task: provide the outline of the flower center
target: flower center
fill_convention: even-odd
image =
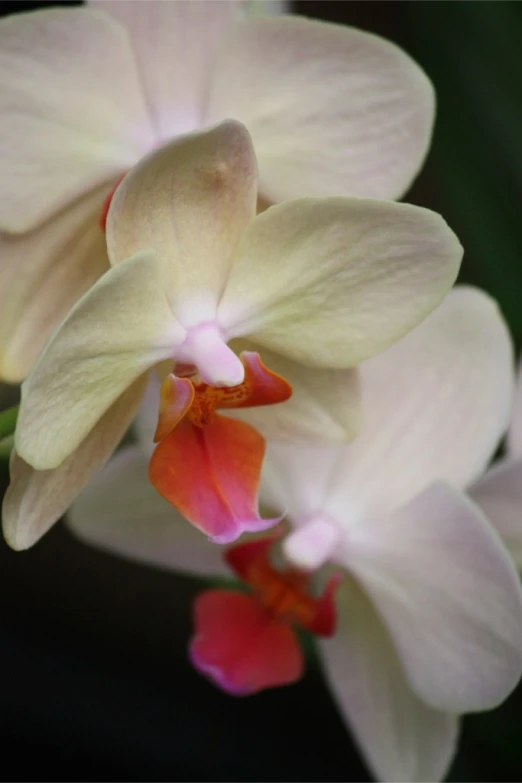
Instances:
[[[239,358],[233,357],[241,365],[242,382],[231,386],[215,386],[204,381],[196,365],[183,362],[175,364],[175,373],[169,375],[162,384],[161,391],[158,424],[154,438],[156,442],[163,440],[185,415],[194,426],[203,427],[214,421],[219,409],[234,409],[269,405],[285,401],[291,396],[292,390],[287,381],[270,370],[262,363],[258,353],[250,352],[242,352]]]

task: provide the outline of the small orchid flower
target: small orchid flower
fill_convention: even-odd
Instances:
[[[252,134],[260,166],[260,198],[264,205],[302,196],[348,195],[395,199],[404,193],[420,167],[428,148],[434,113],[433,91],[427,77],[407,55],[391,43],[359,30],[294,17],[247,18],[248,5],[234,0],[150,0],[146,2],[101,0],[80,8],[55,8],[14,15],[0,21],[0,140],[3,153],[0,160],[0,250],[3,255],[0,276],[0,378],[16,383],[26,376],[53,328],[109,266],[102,227],[105,206],[119,179],[147,153],[187,133],[209,127],[230,117],[244,122]],[[279,4],[255,3],[253,9],[272,12]]]
[[[519,371],[511,422],[506,441],[506,452],[504,457],[492,465],[488,471],[469,488],[470,497],[481,507],[488,519],[498,531],[514,559],[519,571],[522,571],[522,366]]]
[[[196,525],[220,542],[231,541],[243,530],[256,531],[269,524],[257,515],[257,480],[265,444],[250,425],[213,415],[220,409],[272,403],[287,400],[293,386],[296,405],[285,402],[270,424],[278,432],[288,406],[287,430],[295,437],[354,437],[359,425],[356,364],[396,341],[438,305],[455,279],[463,249],[439,215],[409,205],[360,199],[304,199],[275,206],[256,216],[257,190],[256,160],[249,135],[243,125],[229,120],[213,130],[187,136],[152,153],[125,177],[114,194],[107,220],[107,245],[112,267],[78,303],[52,337],[23,386],[11,476],[3,511],[5,536],[14,548],[27,548],[60,516],[100,462],[109,457],[137,410],[150,369],[156,368],[164,377],[156,436],[160,443],[151,460],[150,476],[155,486]],[[343,396],[330,388],[343,377]],[[38,502],[29,488],[35,481],[39,494]],[[191,470],[196,461],[207,469]],[[51,495],[40,482],[53,487]],[[263,353],[263,362],[251,354]]]
[[[268,442],[262,495],[273,509],[286,512],[292,531],[282,542],[286,568],[267,563],[266,549],[240,572],[235,547],[224,556],[252,591],[238,600],[233,591],[204,592],[195,607],[195,635],[191,655],[196,666],[221,687],[240,693],[297,680],[302,667],[291,630],[294,625],[306,627],[302,606],[317,607],[310,584],[330,564],[343,582],[327,591],[326,613],[334,636],[319,643],[326,676],[340,708],[376,778],[387,781],[441,780],[454,754],[458,735],[458,714],[496,707],[514,687],[522,672],[522,596],[516,571],[496,532],[463,492],[484,470],[509,420],[513,382],[511,341],[496,305],[480,291],[460,286],[421,325],[384,353],[364,363],[360,369],[365,418],[360,436],[350,445],[326,446]],[[194,531],[174,521],[165,504],[146,483],[146,459],[139,447],[130,447],[118,454],[72,507],[69,524],[78,536],[105,549],[167,568],[221,575],[226,571],[217,549],[196,540]],[[239,648],[237,641],[252,633],[254,620],[266,654],[261,659],[250,646]],[[229,635],[218,634],[217,617],[225,624]]]

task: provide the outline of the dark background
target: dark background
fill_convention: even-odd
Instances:
[[[301,684],[239,701],[222,694],[191,670],[184,651],[191,631],[190,606],[199,582],[125,563],[76,543],[59,524],[31,551],[17,555],[0,543],[1,602],[0,617],[0,723],[2,778],[16,780],[88,780],[343,781],[368,780],[368,774],[337,713],[314,661]],[[522,341],[522,4],[515,2],[325,2],[295,2],[295,12],[357,26],[393,39],[418,60],[436,85],[439,109],[433,146],[427,165],[406,200],[441,211],[467,248],[462,279],[479,284],[499,299],[520,348]],[[449,778],[455,781],[522,780],[522,693],[519,689],[498,711],[465,719],[461,749]],[[45,3],[0,2],[0,14],[38,7]],[[7,481],[4,465],[0,481]]]

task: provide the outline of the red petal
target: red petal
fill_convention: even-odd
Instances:
[[[190,644],[190,657],[195,668],[224,690],[233,695],[249,695],[267,688],[293,683],[301,677],[303,672],[303,655],[290,625],[275,620],[251,596],[232,591],[216,589],[204,592],[197,597],[194,608],[195,635]]]
[[[269,369],[262,362],[258,353],[245,351],[240,354],[240,358],[245,368],[245,378],[243,382],[247,392],[243,400],[232,407],[251,407],[269,405],[286,401],[292,396],[292,387],[285,379]]]
[[[184,418],[156,448],[149,465],[149,477],[156,490],[173,504],[192,523],[207,534],[217,543],[230,543],[239,537],[243,531],[254,532],[267,529],[277,523],[278,519],[263,520],[258,516],[257,505],[258,487],[265,445],[264,440],[252,427],[241,422],[217,416],[214,421],[201,429]]]
[[[228,549],[224,554],[224,558],[227,563],[240,579],[246,582],[249,582],[249,573],[252,565],[261,561],[268,561],[268,553],[273,544],[280,536],[282,531],[276,533],[257,540],[240,543]]]
[[[331,636],[335,633],[336,625],[336,608],[334,600],[334,593],[342,579],[340,574],[330,576],[323,595],[318,599],[316,599],[316,614],[313,620],[304,626],[311,632],[317,635],[327,637]]]
[[[194,397],[194,388],[190,380],[179,378],[170,373],[162,384],[160,392],[160,402],[158,423],[154,437],[154,442],[158,442],[164,439],[169,433],[179,422],[191,407]]]

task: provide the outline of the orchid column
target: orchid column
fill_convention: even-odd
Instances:
[[[29,547],[64,511],[95,469],[111,454],[137,410],[150,369],[173,376],[163,388],[158,451],[168,449],[168,459],[152,458],[151,477],[157,487],[196,525],[222,542],[267,525],[254,510],[262,451],[246,482],[230,468],[241,461],[231,454],[225,474],[211,455],[211,470],[193,472],[190,497],[179,497],[186,489],[167,471],[171,457],[182,468],[179,437],[170,435],[191,412],[193,402],[185,372],[195,373],[194,395],[201,381],[215,389],[241,386],[248,363],[259,387],[249,402],[259,404],[261,387],[266,398],[268,377],[279,386],[275,397],[272,385],[265,403],[287,398],[291,384],[296,398],[278,405],[287,430],[303,437],[331,438],[323,423],[331,421],[336,437],[354,438],[360,422],[356,364],[388,347],[418,323],[441,302],[457,275],[462,252],[459,242],[438,214],[408,205],[362,199],[304,199],[275,206],[256,216],[257,164],[250,137],[243,125],[230,120],[207,132],[187,136],[150,154],[122,180],[114,195],[107,221],[107,249],[113,266],[78,303],[52,337],[24,384],[11,473],[12,482],[4,503],[4,530],[14,548]],[[241,360],[227,343],[248,338],[250,353],[260,352],[272,371],[260,378],[257,360]],[[209,438],[206,445],[214,455],[224,453],[224,440]],[[230,514],[216,513],[217,495],[225,498]],[[345,379],[341,396],[333,385],[334,377]]]

